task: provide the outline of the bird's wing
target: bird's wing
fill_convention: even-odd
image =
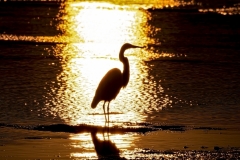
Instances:
[[[101,97],[101,100],[110,101],[113,99],[115,99],[120,90],[122,86],[122,74],[120,70],[116,68],[112,68],[114,69],[109,70],[106,74],[102,79],[99,84],[97,89],[96,92],[95,96],[97,96]]]

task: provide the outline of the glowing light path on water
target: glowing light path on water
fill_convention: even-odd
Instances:
[[[101,126],[105,126],[105,120],[102,108],[103,102],[99,104],[96,109],[92,109],[90,105],[99,81],[108,70],[115,67],[122,69],[122,65],[118,58],[119,50],[122,44],[128,42],[132,44],[143,46],[147,44],[158,44],[149,37],[148,34],[155,34],[161,30],[147,25],[149,16],[147,12],[139,10],[132,10],[121,8],[118,9],[117,5],[101,3],[73,3],[63,10],[64,16],[60,17],[65,23],[59,24],[59,29],[65,31],[65,36],[71,37],[70,41],[75,41],[81,43],[70,43],[66,45],[58,45],[52,49],[54,55],[61,60],[62,73],[59,74],[55,83],[49,92],[49,96],[46,99],[46,108],[53,115],[60,117],[69,124],[73,125],[85,123]],[[160,55],[145,49],[137,49],[135,50],[126,50],[125,55],[129,58],[130,68],[130,80],[126,89],[121,90],[119,94],[115,100],[111,102],[110,109],[110,126],[119,125],[126,122],[144,122],[149,112],[155,111],[159,111],[164,107],[171,106],[171,101],[168,95],[163,95],[164,91],[161,86],[157,86],[152,76],[147,75],[149,68],[145,65],[143,60],[153,59]],[[86,151],[83,155],[77,152],[72,154],[73,157],[90,157],[94,155],[93,145],[91,142],[91,135],[87,133],[85,134],[73,135],[69,138],[73,140],[72,146],[77,147],[85,146]],[[137,140],[137,137],[133,135],[118,135],[112,134],[109,139],[116,143],[119,149],[123,150],[136,147],[132,142]],[[102,134],[96,136],[102,140]],[[86,143],[92,145],[90,146],[83,145]]]
[[[70,5],[64,11],[66,16],[60,17],[68,22],[60,24],[59,28],[63,30],[74,39],[81,39],[82,43],[73,43],[66,45],[58,45],[54,50],[54,54],[61,60],[63,71],[57,78],[57,82],[61,86],[57,87],[53,87],[49,93],[52,98],[45,104],[50,107],[51,113],[61,117],[67,122],[71,124],[88,123],[92,123],[96,125],[104,125],[104,117],[102,109],[102,102],[95,110],[91,109],[90,104],[98,84],[105,73],[110,69],[116,67],[122,70],[122,65],[118,59],[119,49],[123,43],[128,42],[137,45],[145,45],[153,42],[147,35],[150,29],[147,25],[148,13],[139,10],[115,9],[116,6],[108,4],[107,7],[103,7],[98,3],[81,3]],[[172,103],[167,96],[160,99],[165,104],[159,105],[160,100],[157,95],[158,93],[163,92],[162,88],[157,88],[156,84],[148,75],[148,69],[143,63],[143,59],[156,57],[159,55],[143,50],[137,49],[135,50],[128,50],[124,53],[130,60],[130,71],[131,75],[129,84],[126,89],[122,90],[115,101],[111,102],[110,112],[115,114],[110,115],[111,119],[114,123],[138,121],[144,121],[147,112],[151,112],[151,110],[159,110],[166,105]],[[150,33],[154,34],[152,28]]]

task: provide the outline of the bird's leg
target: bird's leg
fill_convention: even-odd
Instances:
[[[110,102],[108,102],[107,110],[108,116],[108,138],[109,136],[109,121],[110,123],[109,116],[109,106]]]
[[[105,125],[107,120],[106,117],[105,108],[105,104],[106,102],[104,100],[103,108],[105,119]]]
[[[109,122],[109,106],[110,102],[109,101],[107,108],[108,120],[108,124]]]
[[[105,105],[106,101],[104,101],[103,108],[105,119],[105,129],[106,127],[106,122],[107,122],[105,110]],[[104,137],[104,132],[106,131],[103,131],[103,135]]]

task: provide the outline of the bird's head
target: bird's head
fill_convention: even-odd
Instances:
[[[121,49],[125,50],[131,48],[143,48],[143,47],[130,44],[131,43],[127,43],[123,44],[123,45]]]
[[[125,43],[125,45],[124,43],[120,50],[119,57],[120,61],[123,61],[124,59],[124,51],[131,48],[144,48],[144,47],[133,45],[129,43]]]

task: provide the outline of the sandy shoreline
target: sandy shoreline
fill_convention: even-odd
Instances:
[[[110,134],[109,139],[120,151],[118,158],[123,157],[127,159],[144,158],[148,159],[151,158],[164,158],[168,159],[176,157],[191,157],[209,159],[213,159],[221,157],[225,157],[226,159],[233,158],[240,158],[239,140],[240,136],[239,131],[223,130],[196,130],[178,131],[160,130],[158,131],[148,132],[144,134],[136,133],[114,134]],[[3,159],[68,159],[97,159],[98,157],[90,132],[74,133],[42,131],[19,129],[15,129],[11,127],[0,127],[1,134],[0,145],[0,158]],[[100,142],[107,141],[108,139],[106,135],[104,140],[102,133],[95,134]]]

